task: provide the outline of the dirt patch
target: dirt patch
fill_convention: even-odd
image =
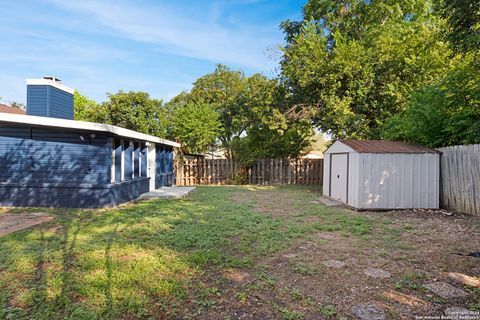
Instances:
[[[298,192],[286,190],[282,190],[282,196],[277,198],[272,198],[272,194],[271,190],[266,190],[259,187],[253,192],[241,192],[235,193],[232,197],[232,201],[239,203],[246,203],[252,206],[255,211],[259,213],[271,215],[273,217],[286,217],[291,216],[292,210],[295,206],[296,202],[302,200],[298,198]]]
[[[225,270],[224,275],[225,278],[237,283],[242,284],[244,284],[251,281],[253,279],[252,278],[249,272],[243,270],[230,268],[232,269],[229,269]]]
[[[11,233],[38,225],[54,219],[55,218],[50,216],[45,213],[33,213],[31,214],[4,214],[0,215],[0,236],[4,236]]]
[[[471,252],[477,250],[480,242],[480,234],[478,230],[478,218],[461,215],[451,215],[435,212],[396,211],[384,213],[354,212],[351,216],[362,216],[373,219],[378,222],[371,234],[364,236],[347,235],[337,232],[321,232],[313,234],[310,238],[317,242],[318,246],[313,246],[306,250],[300,250],[305,246],[305,242],[297,242],[287,250],[263,260],[262,264],[266,266],[270,276],[275,278],[282,287],[295,287],[306,297],[322,306],[334,306],[336,314],[348,318],[354,316],[351,309],[355,305],[374,305],[383,310],[386,319],[396,319],[411,318],[417,315],[441,315],[446,307],[455,305],[469,309],[477,305],[480,297],[478,290],[472,295],[457,297],[451,301],[426,290],[425,285],[432,282],[443,281],[454,283],[465,292],[471,292],[477,283],[476,275],[480,274],[480,266],[475,258],[451,254],[457,252]],[[325,261],[342,261],[342,268],[333,268],[325,265]],[[284,264],[285,256],[291,256],[290,263]],[[368,274],[376,277],[366,276],[365,269]]]

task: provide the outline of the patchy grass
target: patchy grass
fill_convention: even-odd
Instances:
[[[478,237],[464,231],[464,221],[432,218],[425,223],[416,218],[397,214],[357,213],[346,210],[326,207],[317,203],[320,190],[300,187],[201,187],[186,199],[141,202],[106,210],[32,209],[3,210],[9,213],[40,211],[50,213],[56,219],[43,225],[0,238],[0,318],[27,319],[138,319],[149,318],[218,319],[255,318],[306,319],[337,319],[348,316],[352,303],[375,299],[389,305],[388,315],[395,319],[414,313],[391,299],[415,294],[430,304],[424,310],[433,310],[445,306],[445,301],[437,301],[421,288],[426,281],[442,277],[443,271],[474,273],[478,265],[469,258],[458,256],[456,262],[431,254],[440,246],[453,252],[471,249]],[[381,281],[366,279],[361,270],[369,265],[384,268],[393,274],[391,279]],[[446,225],[458,226],[463,233],[443,240],[438,231]],[[336,259],[348,262],[345,268],[332,270],[321,263],[327,259]],[[475,289],[468,300],[459,304],[476,309],[479,293]]]

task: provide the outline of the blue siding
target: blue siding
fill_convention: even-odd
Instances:
[[[108,139],[106,135],[97,134],[95,139],[89,138],[85,133],[83,142],[80,138],[81,133],[68,133],[47,131],[34,128],[17,128],[0,126],[0,182],[5,183],[68,183],[72,184],[93,183],[108,183],[109,162],[108,157]]]
[[[74,99],[73,95],[69,93],[49,85],[27,85],[27,114],[30,115],[50,117],[66,119],[74,119]]]
[[[155,184],[156,188],[160,188],[166,186],[172,186],[173,184],[174,171],[173,168],[173,149],[170,147],[162,145],[156,145],[156,171]]]
[[[57,118],[69,119],[74,120],[74,98],[72,94],[51,86],[49,86],[50,96],[50,112],[49,116]]]
[[[27,115],[44,116],[48,116],[48,108],[49,104],[48,97],[48,86],[44,85],[27,85]]]
[[[111,206],[135,199],[143,193],[148,192],[150,179],[147,175],[146,165],[141,166],[141,177],[120,182],[122,145],[119,138],[115,139],[115,179],[119,182],[110,183],[112,154],[111,134],[96,132],[85,132],[63,129],[44,129],[22,126],[8,126],[0,124],[0,206],[72,207],[89,208]],[[154,181],[160,186],[169,186],[173,184],[173,151],[171,147],[156,145],[156,151],[158,156],[156,164],[158,171]],[[141,156],[142,164],[147,164],[147,146],[143,143],[135,143],[135,167],[139,172],[138,160]],[[132,177],[132,149],[126,140],[125,177]]]
[[[118,183],[95,187],[79,185],[71,186],[46,186],[12,185],[4,185],[0,184],[0,206],[6,206],[29,207],[63,207],[88,208],[111,207],[137,198],[142,194],[149,191],[149,178],[140,178],[126,182]]]

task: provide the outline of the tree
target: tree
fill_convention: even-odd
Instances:
[[[449,68],[451,61],[451,51],[442,38],[445,27],[444,20],[432,14],[432,2],[423,0],[381,1],[352,0],[348,1],[322,0],[309,0],[303,9],[303,22],[286,22],[282,24],[286,37],[287,43],[283,49],[283,57],[281,63],[281,76],[284,84],[290,92],[289,101],[296,113],[311,118],[322,132],[330,133],[335,138],[378,138],[383,124],[390,117],[404,110],[413,90],[424,86],[437,79]]]
[[[438,0],[437,10],[448,22],[450,28],[447,37],[455,51],[460,52],[464,52],[472,50],[477,50],[480,46],[480,1],[476,0]]]
[[[12,101],[9,103],[11,107],[19,109],[25,111],[26,109],[26,105],[24,104],[25,103]]]
[[[285,103],[285,89],[280,86],[277,80],[268,79],[262,75],[256,74],[245,79],[244,104],[243,110],[244,130],[245,134],[239,137],[235,137],[232,142],[232,152],[234,157],[241,163],[248,165],[252,164],[257,158],[278,158],[297,157],[307,149],[311,142],[311,138],[313,134],[313,129],[311,123],[302,119],[294,119],[290,118],[288,112],[289,108]]]
[[[222,128],[217,138],[227,157],[234,158],[247,164],[259,157],[270,157],[279,156],[283,157],[298,156],[306,147],[312,134],[312,125],[306,121],[289,118],[287,112],[289,108],[285,103],[285,89],[280,86],[277,80],[271,79],[259,74],[255,74],[249,77],[245,76],[241,71],[235,71],[219,64],[214,72],[201,77],[195,82],[191,91],[182,93],[167,103],[168,109],[179,103],[204,103],[214,105]]]
[[[388,120],[384,127],[383,137],[389,139],[411,141],[432,147],[436,147],[460,144],[469,144],[480,143],[480,56],[473,53],[464,56],[464,60],[460,61],[457,66],[442,79],[415,92],[406,110]]]
[[[218,137],[223,147],[227,152],[227,156],[231,157],[231,143],[234,138],[241,136],[245,129],[245,123],[243,115],[243,104],[244,100],[243,93],[245,89],[245,77],[243,73],[239,71],[234,71],[223,65],[217,65],[214,72],[203,76],[196,80],[191,91],[189,98],[194,101],[202,102],[215,105],[223,128],[222,134]]]
[[[107,101],[103,102],[98,110],[96,121],[115,125],[132,130],[156,136],[166,137],[167,133],[167,127],[165,113],[162,100],[152,99],[148,93],[130,91],[128,92],[120,91],[115,94],[107,93]]]
[[[77,120],[87,121],[91,121],[95,122],[97,118],[98,119],[102,119],[106,116],[104,116],[97,114],[102,111],[98,103],[91,99],[83,95],[75,89],[74,96],[74,119]]]
[[[172,133],[178,142],[179,141],[182,145],[182,150],[187,153],[205,153],[221,133],[221,125],[218,114],[216,111],[214,106],[206,103],[195,103],[191,102],[186,104],[178,106],[173,109],[171,127]]]

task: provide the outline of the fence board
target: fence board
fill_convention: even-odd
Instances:
[[[461,212],[468,213],[480,216],[480,145],[465,145],[463,146],[454,146],[437,149],[441,152],[441,202],[442,206],[451,208]]]
[[[323,182],[323,159],[258,159],[251,167],[246,168],[245,175],[246,182],[250,184],[266,185],[283,184],[296,184],[321,186]],[[241,168],[241,166],[232,159],[187,159],[182,161],[177,160],[175,163],[176,175],[176,185],[180,186],[195,185],[221,185],[234,183],[235,178]]]

